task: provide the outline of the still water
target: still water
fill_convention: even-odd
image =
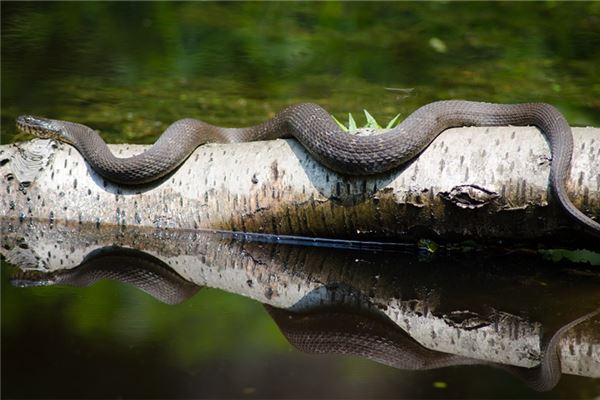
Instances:
[[[62,227],[10,225],[3,220],[2,309],[2,397],[352,397],[547,397],[592,398],[600,396],[600,381],[567,373],[550,392],[538,392],[523,369],[542,359],[541,341],[600,305],[598,266],[552,262],[535,253],[426,256],[414,248],[354,249],[271,243],[217,234],[148,232],[91,232]],[[600,3],[381,3],[2,3],[2,144],[28,138],[14,134],[14,117],[26,113],[80,122],[101,130],[108,142],[151,143],[174,120],[194,116],[225,127],[263,122],[287,104],[306,101],[318,102],[341,120],[367,109],[381,122],[435,100],[453,98],[502,102],[542,101],[555,104],[574,126],[600,125],[600,87],[595,75],[600,59]],[[583,321],[563,336],[571,345],[562,364],[581,375],[598,376],[598,317]],[[389,347],[367,346],[379,353],[306,355],[302,350],[353,353],[342,345],[358,337],[369,341],[376,333]],[[392,356],[399,349],[411,348],[422,366],[442,358],[445,368],[414,372]],[[13,265],[54,270],[51,275],[18,272]],[[120,266],[135,278],[129,286],[113,268]],[[102,276],[113,279],[83,287]],[[341,341],[339,331],[353,335]]]
[[[22,269],[3,268],[3,349],[5,393],[9,397],[95,397],[201,397],[205,396],[296,397],[405,397],[490,396],[495,397],[596,396],[599,381],[584,377],[600,376],[599,275],[582,266],[552,263],[526,251],[488,255],[460,254],[428,255],[409,245],[322,242],[217,232],[109,228],[81,225],[71,227],[34,222],[4,224],[2,256]],[[562,361],[552,367],[552,355],[560,352]],[[551,368],[570,373],[561,378]],[[36,385],[26,384],[34,376]]]

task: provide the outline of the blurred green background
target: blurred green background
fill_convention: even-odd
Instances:
[[[16,3],[2,2],[2,142],[14,141],[14,117],[24,113],[74,120],[101,130],[110,141],[152,142],[171,122],[184,117],[198,117],[218,124],[235,126],[263,121],[288,104],[304,101],[318,102],[339,118],[367,109],[379,120],[388,120],[400,112],[404,117],[419,106],[434,100],[456,98],[501,102],[545,101],[557,105],[574,125],[600,125],[600,82],[597,78],[597,67],[600,63],[600,2],[465,3],[431,2],[419,3],[272,3],[100,2]]]
[[[51,2],[1,2],[2,144],[28,138],[14,133],[14,118],[23,113],[81,122],[99,130],[109,142],[151,143],[174,120],[186,117],[201,118],[218,125],[237,126],[265,121],[289,103],[316,101],[342,121],[349,111],[357,115],[367,108],[379,121],[387,121],[400,112],[402,118],[429,101],[457,98],[498,102],[542,101],[557,105],[573,125],[600,125],[600,2],[388,3],[326,3]],[[238,296],[204,289],[190,301],[175,307],[163,305],[135,290],[109,281],[87,289],[42,288],[18,289],[8,286],[5,262],[2,267],[2,392],[9,397],[165,397],[293,395],[292,383],[300,396],[371,397],[454,397],[495,395],[525,397],[535,395],[515,380],[507,386],[503,372],[483,371],[475,381],[466,380],[461,368],[410,375],[366,361],[326,358],[319,362],[294,353],[260,305]],[[575,377],[566,377],[550,396],[592,398],[600,389]],[[447,389],[434,388],[434,381],[452,381]],[[263,380],[278,372],[277,383]]]

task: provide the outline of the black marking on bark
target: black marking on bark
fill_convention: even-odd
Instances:
[[[497,193],[479,186],[471,184],[472,185],[461,185],[453,187],[450,192],[439,192],[439,196],[460,208],[469,209],[474,209],[482,207],[492,203],[496,199],[501,196]]]
[[[589,188],[587,187],[585,187],[583,192],[582,205],[583,208],[587,208],[589,205]]]
[[[271,165],[271,169],[272,177],[273,181],[277,181],[279,177],[279,173],[277,160],[275,160]]]
[[[265,297],[270,300],[273,296],[273,289],[270,287],[268,287],[265,291]]]

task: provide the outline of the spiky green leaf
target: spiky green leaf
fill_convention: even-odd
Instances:
[[[333,120],[337,123],[337,124],[344,132],[348,132],[348,128],[342,124],[339,120],[332,115]]]
[[[381,127],[377,122],[373,116],[365,109],[363,110],[366,117],[367,123],[365,127],[368,128],[376,129],[380,129]]]
[[[357,126],[355,121],[351,113],[349,113],[348,116],[348,128],[349,132],[354,133],[357,131]]]
[[[389,121],[385,128],[386,129],[390,129],[396,126],[396,123],[399,117],[400,117],[400,113],[393,118],[393,119]]]

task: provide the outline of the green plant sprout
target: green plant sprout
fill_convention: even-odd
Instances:
[[[347,126],[342,123],[334,116],[332,116],[333,119],[344,132],[355,133],[360,129],[391,129],[399,124],[397,122],[401,114],[398,114],[388,122],[384,128],[380,125],[370,113],[365,109],[364,112],[366,119],[366,124],[358,128],[354,118],[351,113],[348,113],[348,122]]]

